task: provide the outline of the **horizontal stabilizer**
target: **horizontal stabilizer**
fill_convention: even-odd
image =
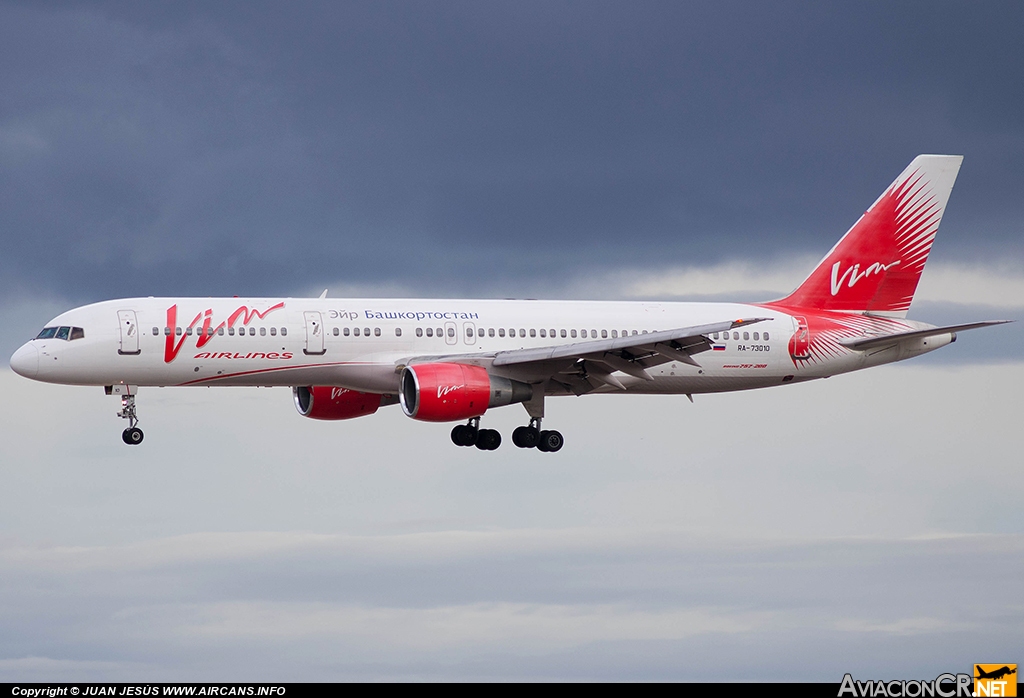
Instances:
[[[918,330],[873,337],[839,339],[840,343],[848,348],[856,350],[866,350],[892,344],[903,340],[928,337],[1008,323],[1013,321],[1002,320],[998,321],[987,321]]]

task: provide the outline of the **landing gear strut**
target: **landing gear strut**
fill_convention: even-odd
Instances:
[[[536,448],[543,452],[556,452],[561,449],[564,444],[564,439],[559,431],[551,430],[540,430],[541,418],[532,418],[529,425],[516,428],[513,432],[512,439],[516,446],[522,448]]]
[[[451,440],[458,446],[475,446],[481,450],[496,450],[501,444],[501,435],[497,430],[479,428],[479,418],[471,418],[467,424],[454,426],[451,433]]]
[[[143,441],[144,435],[142,430],[137,427],[138,421],[136,410],[136,396],[133,394],[127,394],[121,396],[121,410],[118,414],[119,417],[129,420],[129,427],[124,430],[122,434],[122,438],[125,443],[129,445],[138,445]]]

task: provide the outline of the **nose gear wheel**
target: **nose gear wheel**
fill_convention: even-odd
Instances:
[[[136,396],[132,394],[130,395],[123,395],[121,399],[121,409],[118,413],[119,417],[129,420],[129,427],[122,432],[122,439],[126,445],[137,445],[141,443],[144,437],[143,431],[137,427],[139,421],[137,416],[136,407]]]

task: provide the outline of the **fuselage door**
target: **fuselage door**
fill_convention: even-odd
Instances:
[[[120,337],[119,354],[126,355],[136,355],[140,354],[139,329],[135,310],[120,310],[118,312],[120,331]]]
[[[455,322],[446,322],[444,327],[446,344],[451,345],[456,345],[458,340],[457,333],[457,327]]]
[[[796,328],[793,336],[790,342],[790,353],[793,359],[810,359],[809,340],[809,330],[806,318],[802,316],[794,316],[793,318]]]
[[[321,313],[318,311],[304,311],[306,339],[304,353],[308,355],[321,355],[325,353],[325,346],[324,333]]]

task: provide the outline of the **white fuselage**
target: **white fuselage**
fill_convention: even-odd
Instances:
[[[500,351],[580,343],[595,339],[721,322],[724,318],[769,317],[741,331],[713,335],[714,349],[694,355],[699,367],[680,362],[666,362],[648,370],[654,381],[616,373],[626,392],[684,394],[745,390],[828,376],[906,358],[948,344],[952,336],[910,341],[877,353],[849,351],[825,337],[812,359],[799,361],[791,355],[791,340],[799,327],[794,312],[767,304],[498,300],[202,298],[135,298],[102,302],[69,310],[46,326],[82,328],[80,339],[38,338],[27,343],[12,357],[12,365],[20,374],[45,382],[80,385],[186,386],[191,385],[270,386],[323,385],[384,394],[398,392],[401,367],[412,362],[443,360],[444,356],[482,355],[479,363],[501,376],[501,367],[491,367],[486,357]],[[914,322],[856,315],[856,334],[886,333],[929,326]],[[594,392],[623,392],[604,385]],[[561,394],[559,388],[548,386],[547,394]]]

